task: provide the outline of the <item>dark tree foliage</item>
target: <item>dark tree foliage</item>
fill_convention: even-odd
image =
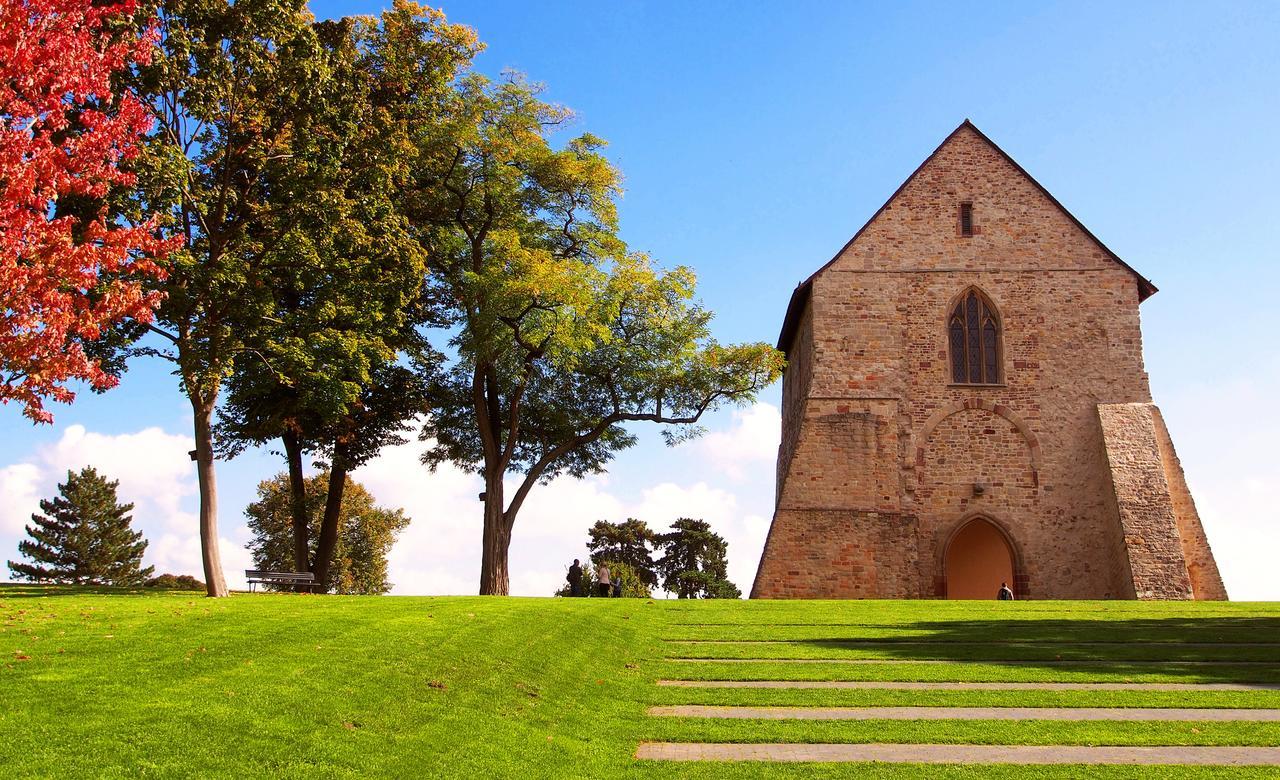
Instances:
[[[59,497],[39,502],[43,514],[32,514],[33,525],[25,526],[29,538],[19,543],[19,552],[33,563],[8,561],[8,567],[15,576],[37,582],[128,586],[141,584],[153,573],[153,567],[141,567],[147,543],[141,533],[131,530],[133,504],[119,504],[117,498],[118,481],[109,481],[90,466],[77,473],[68,472],[67,481],[59,486]]]
[[[780,375],[783,357],[767,344],[720,345],[710,334],[711,314],[696,302],[694,273],[687,266],[661,271],[646,255],[630,251],[619,236],[616,205],[622,177],[603,154],[604,141],[587,133],[557,144],[553,132],[571,118],[569,111],[541,100],[538,89],[515,75],[498,84],[473,73],[461,80],[439,124],[423,127],[417,142],[415,166],[419,186],[406,201],[406,211],[430,256],[430,286],[448,328],[443,334],[455,359],[432,378],[431,411],[421,434],[429,447],[422,460],[432,468],[447,462],[484,476],[480,594],[507,594],[509,587],[509,546],[516,517],[533,486],[566,474],[577,477],[604,471],[615,453],[637,442],[630,422],[663,424],[670,443],[696,434],[703,414],[726,405],[746,404]],[[507,495],[507,476],[515,471],[523,474]]]
[[[427,257],[399,208],[411,170],[411,137],[420,126],[433,124],[456,73],[469,62],[478,45],[472,30],[447,23],[440,12],[400,0],[380,16],[321,22],[313,26],[336,89],[324,117],[326,130],[344,141],[329,157],[343,184],[325,193],[324,207],[302,221],[270,252],[261,272],[271,311],[245,338],[249,356],[238,361],[228,383],[229,396],[219,415],[218,439],[225,454],[278,439],[283,448],[290,480],[293,541],[292,570],[312,570],[320,582],[327,582],[346,474],[387,446],[402,443],[410,422],[426,411],[425,381],[398,364],[433,365],[438,360],[416,329],[433,321],[432,306],[422,296]],[[314,545],[305,508],[304,453],[324,459],[331,475],[326,510]]]
[[[392,510],[375,506],[373,496],[362,486],[347,477],[338,516],[337,536],[328,565],[330,575],[325,592],[342,594],[379,595],[390,591],[386,558],[398,534],[410,522],[401,509]],[[282,474],[259,485],[258,500],[247,508],[245,513],[254,537],[248,546],[257,569],[291,570],[293,558],[293,543],[290,488],[288,474]],[[316,556],[320,538],[319,529],[324,517],[330,474],[320,473],[308,478],[306,488],[306,507],[310,525],[311,555]]]
[[[204,591],[206,586],[203,582],[190,575],[176,575],[169,573],[165,573],[152,578],[145,582],[145,587],[163,589],[197,591]]]
[[[672,531],[659,537],[657,546],[662,555],[656,563],[656,568],[663,581],[663,588],[681,598],[741,598],[741,592],[727,577],[727,543],[720,535],[713,532],[706,521],[682,518],[672,524]]]
[[[590,561],[597,566],[602,562],[608,562],[612,571],[614,563],[624,563],[647,588],[657,587],[658,579],[651,556],[651,546],[658,538],[656,533],[650,529],[644,521],[630,518],[620,523],[610,523],[604,520],[598,521],[589,531],[588,548],[591,552]]]

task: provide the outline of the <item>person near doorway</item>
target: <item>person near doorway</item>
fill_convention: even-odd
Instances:
[[[1007,582],[1002,582],[997,595],[997,600],[1014,600],[1014,592],[1008,587]]]
[[[569,568],[567,577],[570,587],[570,597],[581,597],[583,594],[582,580],[583,572],[579,559],[574,559],[573,563]]]
[[[611,592],[610,571],[606,564],[602,563],[597,569],[598,591],[598,595],[602,597],[609,597]]]

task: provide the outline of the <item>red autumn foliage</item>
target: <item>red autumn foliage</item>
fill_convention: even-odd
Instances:
[[[139,153],[139,142],[153,127],[148,110],[133,93],[112,91],[111,76],[131,63],[148,61],[156,40],[153,32],[139,36],[125,23],[137,10],[137,0],[97,2],[90,0],[0,0],[0,403],[18,402],[33,422],[53,421],[42,401],[70,402],[75,396],[65,383],[80,379],[100,390],[117,383],[79,345],[99,337],[105,327],[129,317],[149,322],[158,296],[144,292],[139,282],[144,275],[163,275],[157,261],[170,247],[156,238],[153,224],[128,226],[108,217],[103,199],[113,188],[132,186],[135,178],[120,167]],[[76,203],[76,215],[57,213],[58,203]]]

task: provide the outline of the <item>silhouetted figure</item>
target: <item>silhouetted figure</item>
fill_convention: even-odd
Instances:
[[[620,579],[615,578],[612,584],[612,597],[618,598],[622,596],[622,584]]]
[[[570,585],[570,595],[573,597],[579,597],[583,596],[583,589],[582,584],[583,570],[579,560],[574,558],[573,564],[569,567],[567,578]]]
[[[997,597],[998,600],[1014,600],[1014,593],[1008,586],[1006,582],[1002,582]]]
[[[609,597],[611,590],[610,572],[606,564],[601,564],[597,569],[598,591],[598,595],[602,597]]]

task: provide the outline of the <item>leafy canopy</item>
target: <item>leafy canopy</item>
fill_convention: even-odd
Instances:
[[[661,554],[655,565],[663,581],[663,588],[681,598],[741,598],[741,592],[727,577],[727,542],[718,534],[711,530],[710,524],[702,520],[681,518],[673,523],[671,531],[659,537],[657,546]]]
[[[710,337],[710,313],[694,302],[695,276],[688,267],[659,271],[644,254],[629,252],[617,233],[616,199],[620,193],[620,175],[602,154],[603,140],[584,133],[557,150],[549,143],[549,132],[571,118],[567,110],[540,101],[537,88],[514,76],[496,85],[474,75],[461,84],[447,122],[424,133],[422,183],[414,215],[434,262],[431,280],[435,299],[441,301],[457,360],[435,380],[432,417],[423,435],[433,443],[424,460],[432,466],[449,461],[474,469],[515,467],[543,480],[565,472],[576,476],[601,471],[614,452],[636,442],[623,424],[634,420],[686,425],[722,402],[746,401],[781,372],[781,356],[764,344],[722,346]]]
[[[81,379],[97,392],[115,386],[119,379],[86,346],[128,317],[148,323],[161,295],[144,290],[143,279],[164,277],[157,262],[172,245],[158,239],[145,212],[137,225],[118,224],[107,207],[111,194],[136,183],[128,168],[153,122],[135,93],[112,82],[124,69],[150,59],[156,35],[151,29],[139,33],[127,23],[138,8],[136,0],[97,3],[90,0],[8,0],[0,5],[0,404],[19,403],[26,417],[40,424],[53,421],[43,401],[71,402],[76,396],[66,383]]]
[[[602,520],[596,522],[588,532],[589,538],[587,546],[590,551],[590,561],[597,565],[607,561],[612,572],[616,563],[624,563],[633,575],[648,588],[657,587],[658,580],[650,554],[652,546],[659,536],[643,521],[629,518],[621,523],[612,523]]]
[[[410,522],[401,509],[393,510],[375,506],[373,496],[361,485],[348,477],[343,493],[339,519],[338,538],[329,565],[329,592],[341,594],[379,595],[390,591],[386,558],[397,536]],[[293,571],[293,540],[288,475],[282,474],[259,484],[258,499],[244,511],[253,537],[248,546],[257,568]],[[311,529],[312,555],[316,553],[330,475],[320,472],[307,480],[307,511]]]

